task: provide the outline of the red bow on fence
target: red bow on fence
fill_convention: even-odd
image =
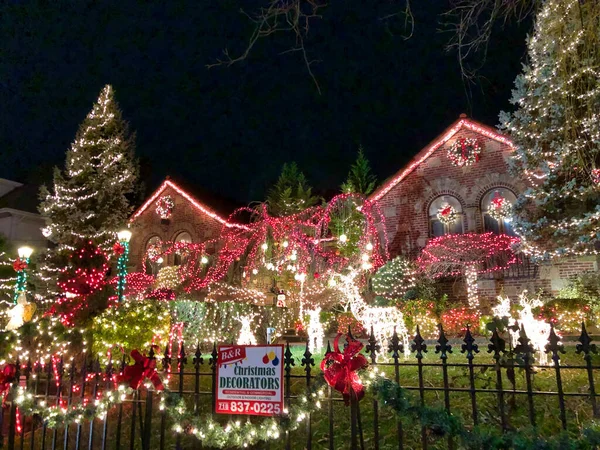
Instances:
[[[4,396],[5,399],[11,387],[11,383],[15,381],[16,373],[17,373],[17,369],[16,365],[12,364],[7,364],[4,368],[0,374],[0,396]]]
[[[25,270],[27,267],[27,262],[18,258],[18,259],[15,260],[13,264],[13,269],[17,272],[19,272]]]
[[[125,367],[123,373],[119,376],[117,380],[119,383],[124,382],[128,382],[130,387],[134,389],[138,389],[144,380],[147,378],[151,381],[157,390],[163,390],[164,387],[156,369],[156,360],[145,356],[136,349],[131,351],[131,356],[134,360],[136,362],[132,365]]]
[[[342,334],[338,334],[334,341],[334,351],[326,353],[324,358],[321,363],[321,369],[328,384],[343,395],[345,404],[348,405],[352,397],[359,401],[364,397],[364,386],[356,371],[368,367],[368,362],[366,358],[359,353],[364,345],[350,336],[345,336],[347,344],[342,353],[339,348],[339,340]]]

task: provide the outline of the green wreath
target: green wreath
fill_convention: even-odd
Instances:
[[[454,166],[462,167],[471,165],[479,161],[482,150],[477,140],[473,138],[459,138],[451,145],[447,152],[448,157]]]

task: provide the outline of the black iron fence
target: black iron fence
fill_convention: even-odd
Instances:
[[[461,340],[448,339],[441,329],[437,341],[426,341],[417,333],[410,343],[409,356],[405,356],[402,340],[395,334],[384,347],[371,333],[364,350],[372,365],[376,366],[412,394],[417,404],[438,406],[463,419],[466,427],[485,426],[499,433],[525,429],[546,435],[578,430],[585,422],[599,416],[596,389],[598,365],[595,346],[583,325],[579,340],[561,345],[552,333],[546,348],[550,364],[538,365],[536,353],[528,337],[522,332],[516,346],[495,331],[491,337],[475,339],[468,329]],[[158,393],[151,388],[142,387],[121,403],[116,405],[101,419],[87,417],[59,428],[51,428],[39,418],[24,415],[10,398],[6,400],[1,415],[2,447],[10,449],[155,449],[178,448],[202,449],[202,442],[186,433],[174,433],[168,415],[159,408]],[[403,418],[390,413],[373,397],[367,396],[353,411],[344,405],[341,396],[328,388],[322,410],[308,417],[300,429],[285,434],[280,440],[261,444],[255,448],[285,449],[300,448],[426,448],[430,446],[456,448],[458,443],[447,437],[441,439],[424,427],[406,426]],[[62,359],[51,361],[43,366],[17,360],[19,383],[35,395],[35,403],[66,408],[94,400],[103,392],[114,389],[113,377],[128,363],[124,357],[101,368],[99,361],[86,358],[68,363]],[[197,345],[191,355],[182,344],[174,354],[155,355],[151,349],[149,356],[161,364],[170,389],[184,398],[190,410],[199,416],[214,411],[218,354],[216,346],[205,355]],[[296,403],[321,373],[316,364],[322,354],[314,355],[305,347],[286,344],[284,356],[284,384],[286,405]],[[247,419],[241,416],[215,416],[215,421],[250,420],[260,423],[260,418]]]

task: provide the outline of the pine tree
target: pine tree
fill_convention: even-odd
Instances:
[[[348,193],[356,193],[364,195],[368,195],[374,190],[376,183],[376,176],[372,173],[369,161],[365,156],[362,146],[360,146],[356,162],[352,165],[346,181],[341,186],[343,192]]]
[[[518,107],[513,114],[500,113],[501,127],[507,131],[516,146],[511,165],[514,175],[527,178],[531,186],[518,200],[515,206],[515,229],[523,238],[524,250],[540,257],[558,256],[564,254],[581,254],[597,252],[600,235],[600,86],[597,82],[600,78],[600,1],[546,0],[536,16],[535,32],[528,42],[529,62],[516,80],[511,102]]]
[[[312,189],[308,184],[304,175],[298,168],[295,162],[283,164],[282,172],[273,188],[268,192],[267,201],[269,213],[275,216],[284,216],[296,213],[314,205],[319,201],[319,197],[312,195]]]
[[[65,171],[55,168],[54,177],[54,187],[52,193],[44,186],[40,194],[42,201],[40,207],[41,214],[48,219],[48,224],[43,233],[51,240],[59,245],[58,249],[74,249],[75,244],[82,239],[92,240],[105,249],[109,248],[116,239],[116,231],[123,226],[132,210],[129,198],[134,192],[138,173],[138,166],[134,156],[134,136],[129,133],[128,124],[123,118],[114,97],[114,91],[110,85],[106,84],[92,110],[80,126],[75,139],[66,155]]]

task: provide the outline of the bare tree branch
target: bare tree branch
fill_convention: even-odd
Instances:
[[[452,36],[447,46],[448,50],[456,51],[460,69],[464,80],[468,82],[474,81],[477,72],[485,62],[489,43],[495,26],[499,24],[504,25],[509,21],[521,22],[530,16],[541,4],[543,0],[451,0],[452,8],[443,15],[443,22],[444,30],[450,32]],[[481,58],[477,67],[473,68],[468,65],[475,54],[480,54]]]

